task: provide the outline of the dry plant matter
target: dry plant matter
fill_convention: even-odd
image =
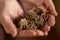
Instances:
[[[34,7],[26,12],[26,14],[24,18],[20,18],[18,25],[19,26],[21,30],[31,30],[36,29],[40,29],[44,26],[47,21],[49,17],[49,15],[47,14],[49,14],[48,10],[43,7],[44,6],[40,6],[38,7]]]

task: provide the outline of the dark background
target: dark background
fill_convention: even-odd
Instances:
[[[18,38],[19,37],[14,38],[9,35],[5,33],[4,29],[3,29],[1,25],[0,30],[0,40],[5,40],[3,39],[8,40],[60,40],[60,0],[53,0],[54,3],[57,11],[58,12],[58,16],[56,18],[56,23],[54,27],[53,27],[49,33],[49,35],[44,37],[32,37],[28,38],[30,37],[26,38],[22,38],[20,37]],[[6,35],[7,35],[7,36],[6,37]]]

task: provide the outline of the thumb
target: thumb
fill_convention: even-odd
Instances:
[[[17,34],[17,30],[15,26],[8,16],[3,16],[5,17],[2,16],[0,17],[4,19],[1,20],[1,24],[2,24],[4,28],[7,33],[12,35],[14,38]]]

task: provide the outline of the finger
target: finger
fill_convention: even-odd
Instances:
[[[47,30],[46,32],[45,30],[44,35],[47,36],[48,34]]]
[[[42,31],[43,31],[45,36],[47,36],[49,31],[50,31],[50,29],[51,27],[46,23],[44,27],[43,29],[42,27]]]
[[[36,36],[36,32],[32,30],[19,30],[17,35],[19,36],[17,37],[31,37]]]
[[[45,0],[44,2],[47,8],[50,8],[48,9],[52,12],[50,13],[53,14],[55,16],[57,16],[57,11],[56,13],[55,7],[52,1],[53,0]]]
[[[12,34],[12,35],[14,38],[17,34],[17,30],[15,26],[10,19],[9,16],[5,15],[7,16],[1,17],[3,18],[1,23],[2,23],[3,26],[5,30],[8,34]]]
[[[47,23],[43,26],[45,27],[42,29],[43,32],[48,31],[46,32],[50,31],[50,27],[51,28]]]
[[[50,26],[54,26],[55,24],[55,17],[54,16],[50,14],[50,16],[48,20],[48,25]]]
[[[44,36],[44,33],[40,30],[35,30],[36,34],[36,36]]]
[[[47,23],[44,27],[43,29],[42,27],[42,30],[44,34],[44,36],[47,36],[48,35],[48,31],[50,31],[50,27]]]

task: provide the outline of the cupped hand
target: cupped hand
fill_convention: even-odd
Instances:
[[[54,27],[55,21],[55,16],[57,16],[57,11],[56,13],[55,7],[52,1],[53,0],[20,0],[21,3],[24,9],[24,10],[28,10],[32,7],[30,6],[34,7],[32,6],[37,6],[44,5],[50,12],[49,16],[50,16],[47,22],[44,27],[44,28],[41,29],[43,30],[24,30],[18,31],[21,33],[17,34],[22,37],[27,37],[38,36],[42,36],[46,35],[44,36],[48,35],[48,33],[50,30],[53,25]]]

